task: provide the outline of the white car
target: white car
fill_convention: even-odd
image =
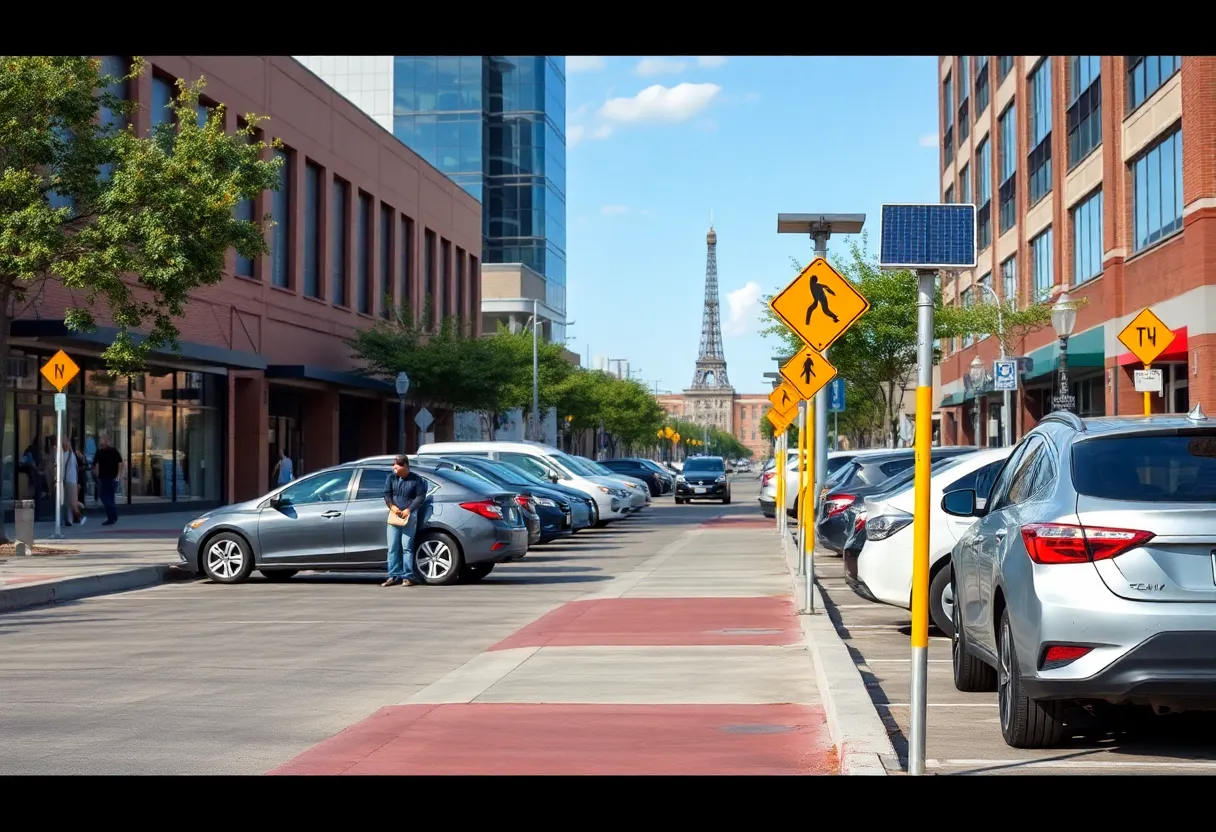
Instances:
[[[538,442],[526,441],[471,441],[430,443],[420,446],[418,456],[454,454],[500,459],[523,468],[554,483],[579,490],[592,498],[596,506],[594,525],[601,527],[612,521],[627,516],[631,510],[630,489],[620,482],[618,477],[593,476],[582,473],[583,467],[581,463],[558,449]]]
[[[912,580],[914,485],[910,484],[899,491],[865,500],[865,542],[855,559],[846,557],[845,580],[857,594],[868,600],[905,609],[911,609]],[[1012,449],[995,448],[981,450],[945,461],[930,479],[930,614],[932,622],[946,635],[951,634],[952,608],[950,554],[957,541],[975,519],[948,516],[940,507],[943,494],[961,489],[975,489],[978,494],[986,495]]]
[[[762,513],[767,517],[775,517],[776,509],[776,476],[774,467],[767,467],[761,476],[761,492],[759,498]],[[787,450],[786,483],[786,512],[793,514],[795,509],[796,492],[798,485],[798,450]],[[888,452],[893,449],[881,448],[847,451],[833,451],[828,453],[828,480],[849,461],[858,456]]]

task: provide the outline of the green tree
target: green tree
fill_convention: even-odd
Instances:
[[[665,413],[649,390],[641,383],[633,379],[622,379],[606,373],[600,373],[596,395],[599,414],[604,429],[608,434],[609,452],[615,457],[619,452],[647,446],[662,425]]]
[[[484,339],[484,349],[491,353],[490,364],[494,374],[485,376],[499,389],[500,400],[495,415],[520,407],[526,420],[531,419],[533,380],[533,345],[531,329],[525,329],[514,333],[506,326],[500,323],[495,333]],[[557,408],[561,404],[563,387],[576,368],[566,359],[564,346],[541,338],[537,342],[537,385],[539,404],[542,412],[550,408]]]
[[[860,240],[849,240],[847,256],[832,264],[869,300],[870,308],[832,347],[828,357],[846,383],[846,409],[839,420],[855,434],[879,426],[895,441],[898,437],[898,418],[902,405],[904,391],[913,379],[916,368],[917,323],[915,311],[918,296],[917,277],[912,271],[883,271],[868,250],[868,236],[863,232]],[[766,303],[762,314],[763,334],[776,338],[791,355],[804,347],[801,339],[772,314]],[[939,288],[935,297],[935,338],[952,337],[959,332],[960,319],[952,308],[943,309]],[[792,263],[799,272],[802,267],[795,259]]]
[[[178,82],[173,124],[161,124],[150,137],[139,137],[131,124],[136,105],[111,92],[118,84],[138,78],[145,64],[137,58],[127,76],[102,74],[100,60],[79,56],[0,56],[0,368],[8,364],[10,322],[41,297],[48,282],[59,282],[74,300],[65,320],[70,330],[92,330],[97,317],[108,317],[119,331],[103,356],[111,373],[137,372],[151,351],[179,349],[176,324],[193,289],[220,282],[229,248],[250,259],[266,253],[265,223],[235,219],[234,207],[266,190],[276,190],[280,160],[262,161],[265,145],[253,139],[258,116],[248,114],[244,130],[226,135],[222,107],[201,127],[197,122],[198,95],[205,82]],[[6,377],[0,372],[0,401],[4,401]],[[0,437],[4,432],[4,410],[0,407]]]
[[[598,429],[601,419],[599,391],[601,387],[603,373],[582,368],[575,368],[564,381],[559,384],[555,390],[557,412],[559,423],[564,423],[575,439],[580,440],[590,431]]]

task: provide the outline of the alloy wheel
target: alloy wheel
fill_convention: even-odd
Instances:
[[[229,579],[237,575],[243,566],[245,557],[241,548],[235,541],[226,539],[217,541],[207,551],[207,566],[212,573],[220,578]]]
[[[953,623],[955,619],[953,610],[954,606],[954,597],[953,582],[947,584],[942,593],[941,599],[943,610]]]
[[[951,604],[951,611],[952,631],[951,638],[952,660],[957,679],[958,670],[961,665],[962,656],[960,651],[961,649],[961,629],[960,612],[956,605]],[[953,583],[951,584],[951,596],[952,592]]]
[[[417,568],[424,576],[428,582],[441,579],[447,575],[453,567],[453,553],[447,544],[440,540],[428,540],[421,545],[417,560]]]
[[[998,649],[998,691],[1000,716],[1002,728],[1008,731],[1013,711],[1013,689],[1011,675],[1012,658],[1011,653],[1011,633],[1007,619],[1002,623],[1000,642]]]

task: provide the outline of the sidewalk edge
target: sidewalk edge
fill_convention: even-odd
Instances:
[[[799,614],[805,642],[813,660],[816,683],[824,708],[830,735],[837,749],[841,775],[870,776],[886,776],[888,772],[882,758],[897,759],[890,737],[853,658],[830,617],[818,585],[812,585],[816,614]],[[797,573],[796,552],[792,552],[788,541],[782,536],[782,550],[799,605],[805,593],[805,582]]]
[[[166,564],[119,570],[99,574],[70,577],[30,585],[0,588],[0,614],[34,607],[154,586],[164,583],[172,573],[173,565]]]

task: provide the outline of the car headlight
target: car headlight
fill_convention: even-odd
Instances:
[[[679,475],[675,478],[677,482],[681,483],[685,483],[687,482],[684,476],[683,475]]]
[[[624,485],[628,488],[636,489],[638,487],[636,484],[630,483],[624,483]]]
[[[612,493],[612,490],[607,487],[603,486],[599,486],[599,491],[600,489],[603,493],[610,494]]]
[[[726,475],[722,475],[717,478],[716,482],[720,482],[718,483],[724,482],[728,479]]]
[[[534,500],[537,505],[548,507],[556,507],[556,502],[552,499],[541,497],[534,497]]]
[[[866,536],[868,540],[878,541],[888,538],[914,521],[912,515],[901,512],[881,515],[868,519],[865,524]]]
[[[205,524],[209,518],[206,516],[202,516],[188,523],[183,530],[183,532],[187,532],[191,530],[196,529]]]

